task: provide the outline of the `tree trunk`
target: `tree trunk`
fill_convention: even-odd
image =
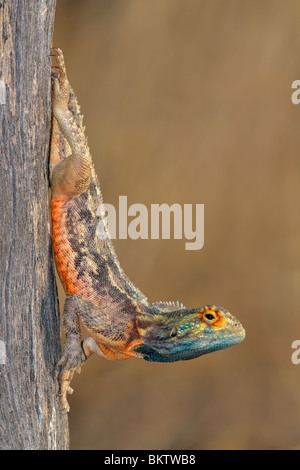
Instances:
[[[57,396],[58,386],[55,370],[55,365],[60,355],[60,328],[58,304],[53,265],[48,204],[48,162],[51,119],[50,106],[50,48],[52,37],[55,6],[55,0],[1,0],[0,6],[0,316],[0,449],[67,449],[69,440],[67,416],[61,413],[59,400]]]

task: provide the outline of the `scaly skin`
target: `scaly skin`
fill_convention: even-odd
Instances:
[[[53,243],[56,265],[67,296],[64,307],[63,318],[66,337],[63,355],[58,364],[62,368],[59,377],[63,411],[70,411],[66,395],[71,392],[70,383],[75,372],[80,372],[81,364],[94,352],[107,359],[126,359],[137,356],[148,361],[169,362],[190,359],[237,344],[245,338],[245,332],[241,324],[225,309],[212,305],[191,309],[184,308],[182,304],[169,302],[148,303],[147,299],[132,283],[121,268],[110,239],[99,185],[87,143],[78,104],[67,78],[63,55],[60,49],[52,49],[58,65],[52,68],[53,92],[53,127],[51,144],[50,171],[52,195],[51,203]],[[81,343],[80,322],[84,325],[90,336]],[[99,223],[107,237],[99,237]]]

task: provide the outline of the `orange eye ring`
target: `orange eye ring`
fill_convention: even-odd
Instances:
[[[221,326],[223,323],[223,318],[221,314],[217,311],[212,309],[208,309],[202,313],[201,318],[202,322],[203,322],[210,326]]]

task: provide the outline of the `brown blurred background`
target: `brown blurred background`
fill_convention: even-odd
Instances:
[[[212,303],[224,306],[240,319],[248,332],[245,342],[233,348],[191,361],[173,364],[153,364],[140,360],[113,362],[91,357],[73,383],[75,391],[70,400],[71,448],[76,449],[207,449],[298,448],[300,444],[300,367],[291,363],[291,341],[300,338],[300,107],[291,103],[291,83],[300,77],[300,8],[298,0],[151,0],[58,0],[54,44],[64,50],[70,80],[81,104],[90,145],[106,202],[118,205],[118,195],[128,195],[128,205],[138,202],[150,207],[151,203],[205,203],[205,244],[201,251],[185,251],[184,240],[116,240],[115,246],[124,270],[150,300],[179,300],[189,307]]]

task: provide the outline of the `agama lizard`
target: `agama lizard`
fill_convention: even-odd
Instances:
[[[177,302],[158,302],[149,304],[146,297],[127,277],[120,265],[110,238],[100,189],[88,145],[77,100],[68,80],[62,50],[54,48],[51,55],[56,57],[57,65],[52,67],[52,86],[53,120],[50,163],[52,228],[52,236],[56,266],[67,296],[64,304],[63,317],[65,336],[64,352],[58,364],[61,368],[59,376],[62,408],[65,412],[70,411],[66,393],[73,393],[70,384],[75,372],[79,373],[82,363],[94,352],[103,358],[114,359],[142,358],[148,361],[169,362],[190,359],[237,344],[245,338],[245,331],[239,321],[224,308],[211,305],[190,309]],[[86,329],[90,336],[81,341],[80,321]],[[96,228],[101,224],[107,236],[100,238]]]

